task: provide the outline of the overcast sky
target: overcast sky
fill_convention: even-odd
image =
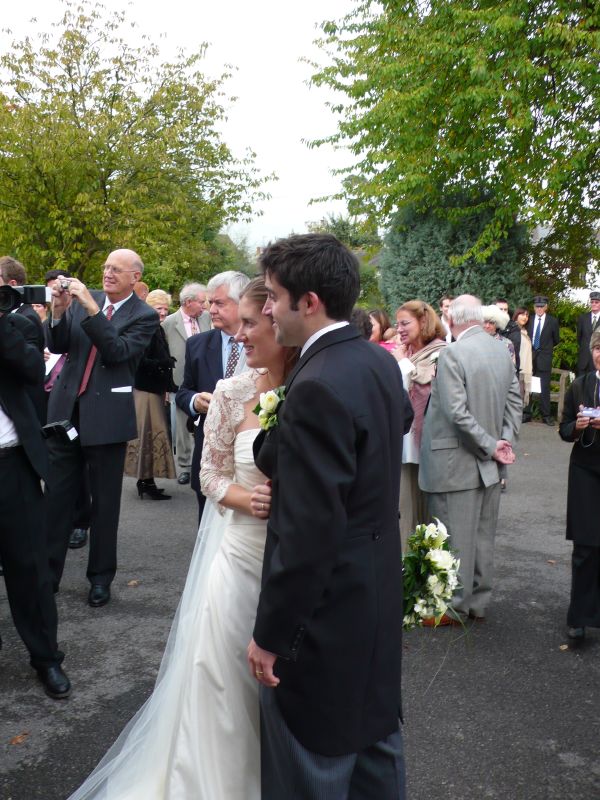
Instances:
[[[126,9],[128,18],[140,25],[136,37],[144,33],[158,43],[167,60],[180,46],[191,51],[207,41],[206,74],[219,75],[226,63],[238,69],[225,88],[238,99],[228,111],[228,120],[224,128],[224,138],[236,155],[242,155],[248,146],[257,154],[256,165],[266,174],[274,172],[280,179],[268,187],[272,198],[261,205],[262,215],[249,225],[237,225],[228,231],[235,240],[245,234],[252,249],[280,236],[305,231],[307,221],[317,220],[328,213],[345,211],[345,204],[330,202],[309,207],[310,199],[337,192],[340,180],[331,176],[331,168],[348,163],[349,155],[325,147],[311,150],[302,142],[334,132],[337,122],[324,103],[328,96],[324,90],[308,89],[311,67],[299,61],[303,57],[321,57],[312,42],[318,35],[317,24],[327,19],[339,19],[353,7],[353,0],[303,0],[297,3],[287,3],[283,0],[259,0],[253,3],[241,0],[214,2],[183,0],[132,0],[126,6],[118,0],[104,0],[104,6],[110,9]],[[21,0],[12,4],[4,0],[0,18],[1,28],[11,28],[12,36],[0,35],[1,48],[4,53],[10,41],[33,31],[29,21],[33,16],[46,28],[61,18],[64,9],[58,0]]]

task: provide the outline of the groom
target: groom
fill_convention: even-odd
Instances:
[[[402,438],[413,417],[396,361],[384,350],[366,341],[347,322],[359,293],[359,269],[354,255],[330,234],[295,235],[270,245],[260,257],[269,296],[263,312],[272,317],[278,343],[301,348],[301,358],[289,376],[275,428],[257,438],[255,456],[258,467],[272,479],[272,502],[266,542],[262,587],[253,638],[248,648],[249,668],[261,685],[262,800],[300,797],[306,800],[335,798],[393,800],[404,797],[405,774],[399,720],[403,601],[398,509]]]

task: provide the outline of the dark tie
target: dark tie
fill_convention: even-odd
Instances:
[[[541,331],[541,317],[538,317],[534,334],[533,344],[533,348],[536,350],[539,350]]]
[[[598,315],[594,315],[593,313],[592,318],[592,330],[593,332],[596,328],[598,324],[598,319],[599,319]]]
[[[239,350],[234,337],[229,337],[229,345],[231,349],[226,366],[224,378],[229,378],[233,375],[239,359]]]
[[[78,397],[82,395],[86,391],[91,373],[97,353],[97,349],[95,345],[92,345],[85,367],[82,379],[78,393]],[[108,320],[111,320],[113,313],[114,307],[111,303],[106,309],[105,315]]]

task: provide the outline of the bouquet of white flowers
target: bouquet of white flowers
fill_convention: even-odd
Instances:
[[[449,547],[447,530],[439,519],[435,518],[435,523],[418,525],[408,540],[408,549],[403,558],[404,608],[403,628],[408,630],[416,626],[422,626],[424,620],[433,620],[436,626],[449,607],[449,601],[458,586],[458,573],[460,562],[453,554]]]

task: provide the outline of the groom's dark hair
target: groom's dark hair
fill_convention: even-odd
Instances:
[[[263,272],[275,277],[280,285],[289,292],[291,299],[291,308],[295,310],[299,299],[310,290],[320,298],[330,319],[337,320],[349,320],[360,291],[359,267],[357,257],[332,234],[314,233],[301,235],[293,235],[287,238],[278,240],[266,248],[259,259]]]

